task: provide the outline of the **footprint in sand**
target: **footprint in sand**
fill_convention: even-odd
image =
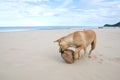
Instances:
[[[120,65],[120,57],[113,57],[113,58],[102,56],[104,55],[99,55],[98,63],[102,63],[104,61],[108,62],[112,62],[119,63]]]
[[[91,58],[89,59],[93,61],[101,64],[105,62],[112,62],[120,64],[120,57],[115,57],[111,58],[103,55],[101,54],[94,55],[94,53]]]
[[[104,59],[103,55],[93,55],[91,59],[92,60],[98,63],[102,64],[104,60]]]
[[[112,61],[120,64],[120,57],[116,57],[112,59],[110,60]]]
[[[13,51],[24,50],[24,49],[15,48],[11,48],[8,50]]]

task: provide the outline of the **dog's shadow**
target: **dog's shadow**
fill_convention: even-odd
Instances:
[[[62,54],[57,51],[53,51],[49,53],[54,53],[50,56],[48,57],[50,58],[54,61],[59,63],[63,63],[64,61],[61,56],[61,55]]]

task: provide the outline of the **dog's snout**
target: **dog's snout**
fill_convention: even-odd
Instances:
[[[63,51],[61,50],[58,51],[61,53],[63,53]]]
[[[65,53],[63,52],[65,51],[60,48],[59,52],[61,53]]]

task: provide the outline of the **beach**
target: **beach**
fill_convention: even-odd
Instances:
[[[96,48],[92,53],[92,58],[82,57],[83,51],[81,51],[81,59],[72,64],[67,64],[61,57],[61,55],[58,50],[59,48],[57,43],[54,43],[54,41],[66,35],[75,31],[82,30],[82,29],[71,30],[67,29],[63,30],[35,30],[31,31],[11,32],[1,32],[0,35],[0,80],[120,80],[120,28],[104,29],[93,29],[96,33],[97,37],[97,41]],[[89,45],[87,52],[89,51]]]

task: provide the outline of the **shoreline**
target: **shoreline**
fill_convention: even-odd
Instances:
[[[81,27],[77,28],[79,27],[71,28],[50,28],[36,27],[0,27],[0,33],[3,32],[17,32],[30,31],[43,30],[77,30],[90,29],[119,29],[119,27],[90,27],[92,28],[88,27],[83,28],[85,27]]]
[[[49,27],[51,26],[45,27],[47,26],[43,27],[0,27],[0,32],[14,32],[27,31],[40,30],[67,30],[65,29],[69,30],[67,29],[71,30],[84,29],[96,29],[100,27],[90,27],[92,28],[88,27],[84,27],[80,26],[76,27],[72,26],[74,27],[67,26],[63,27],[64,26],[59,27],[57,26]]]

